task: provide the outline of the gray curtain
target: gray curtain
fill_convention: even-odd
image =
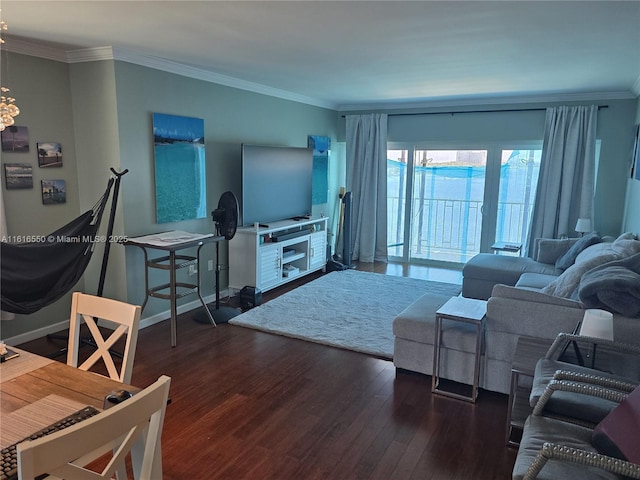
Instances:
[[[352,194],[352,221],[351,228],[352,250],[352,260],[358,260],[362,262],[387,261],[387,175],[386,171],[387,149],[387,114],[368,114],[366,115],[346,115],[346,187]]]
[[[547,109],[541,164],[531,227],[527,244],[527,253],[530,257],[533,253],[533,243],[535,238],[558,238],[563,235],[576,236],[575,227],[578,218],[590,218],[593,222],[593,209],[597,112],[598,106],[562,106]]]

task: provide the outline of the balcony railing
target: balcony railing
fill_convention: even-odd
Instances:
[[[441,199],[425,199],[421,204],[419,199],[413,199],[412,211],[414,215],[410,237],[410,258],[421,259],[464,263],[473,256],[480,252],[482,220],[481,208],[483,202],[477,201]],[[522,203],[498,203],[498,227],[495,239],[511,242],[523,242],[529,217],[529,207]],[[387,197],[388,231],[389,256],[402,256],[403,224],[398,225],[399,217],[399,197]]]

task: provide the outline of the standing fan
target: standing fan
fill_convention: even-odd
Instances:
[[[238,220],[238,203],[234,194],[230,191],[226,191],[221,196],[219,200],[217,209],[212,212],[212,218],[215,223],[217,235],[223,237],[227,240],[231,240],[234,236],[236,232]],[[216,296],[215,309],[209,308],[209,312],[216,323],[226,323],[232,318],[240,314],[240,310],[230,307],[220,307],[220,272],[221,268],[219,262],[219,247],[220,241],[215,242],[216,256],[215,279],[215,290]],[[200,323],[210,323],[209,316],[203,311],[196,314],[193,318]]]

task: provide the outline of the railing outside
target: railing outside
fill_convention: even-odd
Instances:
[[[412,211],[415,214],[411,224],[416,227],[410,233],[410,258],[464,263],[480,251],[480,241],[482,222],[481,206],[483,202],[477,201],[441,199],[425,199],[421,206],[419,199],[413,199]],[[499,223],[496,238],[510,242],[522,242],[525,234],[524,229],[530,213],[524,203],[498,203],[498,218],[505,219]],[[390,256],[401,256],[403,240],[402,228],[398,228],[399,197],[388,197],[388,240]]]

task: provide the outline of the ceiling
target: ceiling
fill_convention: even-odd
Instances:
[[[12,50],[71,62],[110,57],[339,110],[397,106],[497,102],[502,99],[568,97],[629,98],[640,95],[640,1],[334,1],[61,1],[1,0],[2,18],[9,24],[7,47]]]

